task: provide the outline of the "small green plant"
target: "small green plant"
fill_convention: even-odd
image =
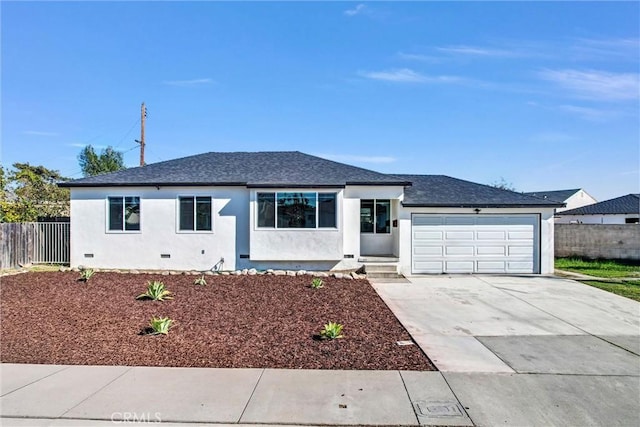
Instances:
[[[195,279],[193,283],[195,284],[193,285],[206,286],[207,284],[207,283],[203,274],[201,277]]]
[[[168,317],[152,317],[150,321],[150,327],[152,331],[150,334],[155,335],[164,334],[162,335],[167,335],[170,327],[174,321]]]
[[[144,293],[136,297],[136,299],[150,299],[160,301],[168,300],[172,299],[170,291],[166,290],[165,286],[162,281],[148,281],[147,284],[147,291]]]
[[[315,289],[319,289],[324,287],[324,285],[322,279],[318,278],[313,278],[311,284],[311,288]]]
[[[323,339],[327,339],[329,340],[341,338],[343,337],[342,333],[343,325],[335,322],[326,323],[320,333],[320,337]]]
[[[83,269],[82,271],[81,269],[79,281],[88,282],[95,272],[93,269]]]

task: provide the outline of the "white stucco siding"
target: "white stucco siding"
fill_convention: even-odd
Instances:
[[[116,187],[110,188],[73,188],[71,192],[71,265],[101,268],[207,270],[224,258],[224,269],[236,268],[238,253],[248,252],[249,236],[249,224],[248,215],[249,193],[245,188],[231,187],[160,187]],[[178,196],[212,196],[212,232],[178,232]],[[137,232],[107,232],[107,200],[108,196],[138,196],[141,200],[141,230]],[[167,254],[170,258],[162,258],[160,254]]]
[[[348,186],[345,190],[345,200],[350,201],[349,208],[344,211],[345,217],[352,221],[352,228],[346,231],[349,235],[348,243],[345,239],[345,249],[348,245],[353,252],[345,250],[345,253],[353,253],[356,260],[361,256],[370,255],[398,255],[399,241],[399,227],[393,227],[393,220],[397,219],[400,206],[399,201],[403,200],[404,190],[403,186],[390,186],[386,187],[370,186]],[[390,234],[360,233],[360,202],[364,199],[384,200],[389,199],[391,202],[391,220],[392,222]]]
[[[302,189],[273,189],[265,188],[251,190],[251,207],[250,258],[252,263],[266,261],[315,261],[334,260],[338,263],[333,267],[339,269],[358,268],[357,260],[362,255],[362,241],[369,242],[372,247],[384,247],[379,252],[387,254],[393,251],[395,229],[388,235],[360,236],[360,199],[392,199],[392,218],[396,218],[397,204],[393,202],[403,196],[403,186],[348,186],[343,189],[316,189],[312,188]],[[337,192],[337,229],[286,229],[258,228],[256,218],[257,202],[257,192]]]
[[[639,218],[639,214],[617,214],[615,215],[562,215],[556,217],[556,222],[567,224],[572,223],[595,224],[625,224],[627,219]]]
[[[540,274],[553,274],[554,270],[554,241],[553,230],[554,220],[553,216],[554,210],[550,208],[483,208],[480,214],[483,215],[539,215],[540,219],[539,234],[539,244],[540,252],[539,259],[536,260]],[[412,274],[411,262],[412,258],[412,213],[439,214],[464,214],[468,215],[472,214],[476,214],[472,208],[401,208],[399,212],[399,251],[400,263],[399,268],[402,274],[408,275]]]
[[[250,191],[250,249],[249,253],[251,262],[258,261],[339,261],[343,259],[343,232],[344,228],[342,211],[343,201],[343,189],[316,189],[312,188],[278,189],[261,188],[258,190],[254,189]],[[298,193],[313,192],[320,192],[336,193],[336,228],[283,229],[273,228],[261,228],[257,226],[257,194],[266,192],[294,192]]]
[[[577,208],[584,206],[593,204],[597,202],[594,198],[583,190],[580,190],[568,198],[565,202],[566,206],[562,208],[557,208],[555,212],[560,212]]]

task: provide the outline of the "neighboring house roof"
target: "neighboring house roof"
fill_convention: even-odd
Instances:
[[[527,195],[549,200],[560,202],[564,202],[568,199],[575,194],[581,190],[579,189],[569,189],[567,190],[540,191],[532,192],[528,192],[522,193]]]
[[[640,214],[640,194],[630,194],[620,197],[577,208],[557,213],[556,215],[604,215],[627,214]]]
[[[401,174],[396,176],[402,179],[412,182],[412,186],[406,188],[403,206],[444,207],[527,207],[562,207],[563,203],[531,196],[524,194],[475,183],[442,175],[407,175]]]
[[[190,186],[233,185],[253,187],[341,187],[347,185],[411,185],[405,181],[396,177],[294,151],[295,152],[212,152],[161,162],[101,175],[75,180],[59,184],[65,187],[143,186]]]

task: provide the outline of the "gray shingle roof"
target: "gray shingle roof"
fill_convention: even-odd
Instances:
[[[397,177],[412,182],[412,186],[405,189],[404,206],[445,207],[526,207],[562,207],[563,203],[539,198],[520,193],[471,182],[442,175],[405,175],[401,174]]]
[[[346,185],[407,185],[406,181],[396,177],[357,167],[336,162],[295,151],[296,152],[212,152],[148,165],[62,183],[59,185],[67,187],[129,186],[168,185],[191,186],[220,185],[239,185],[253,187],[342,187]]]
[[[564,203],[567,199],[579,191],[581,189],[570,189],[568,190],[558,190],[546,191],[526,192],[522,194],[538,197],[544,199],[560,202]]]
[[[577,208],[557,213],[557,215],[592,215],[625,214],[640,214],[640,194],[630,194],[620,197]]]

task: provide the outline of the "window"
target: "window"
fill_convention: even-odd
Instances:
[[[259,228],[335,228],[337,223],[336,216],[336,193],[296,192],[287,192],[257,193],[257,223]]]
[[[391,205],[390,200],[383,200],[363,199],[361,202],[360,215],[361,233],[389,234],[391,229],[390,225],[391,221]]]
[[[108,197],[108,231],[140,231],[140,197]]]
[[[640,218],[625,218],[625,223],[628,224],[638,224],[640,222]]]
[[[186,197],[179,197],[179,231],[212,231],[212,206],[211,197],[197,197],[190,196]]]

